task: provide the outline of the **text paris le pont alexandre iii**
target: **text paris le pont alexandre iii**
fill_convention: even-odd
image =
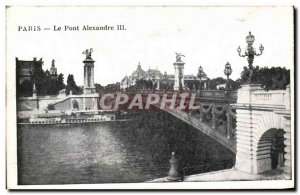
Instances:
[[[18,27],[17,25],[17,30],[21,32],[36,31],[122,31],[126,30],[126,29],[125,25],[102,25],[98,26],[86,25],[81,26],[77,25],[62,25],[44,26],[37,25],[23,26],[19,25]]]

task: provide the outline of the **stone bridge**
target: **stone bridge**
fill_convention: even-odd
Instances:
[[[276,166],[282,167],[287,175],[291,177],[293,159],[291,122],[293,120],[291,113],[291,97],[289,85],[286,90],[265,91],[258,85],[253,84],[244,85],[237,91],[216,91],[208,90],[197,92],[198,96],[196,104],[200,105],[200,109],[191,111],[178,109],[161,109],[167,112],[194,127],[217,141],[235,153],[236,157],[235,169],[241,171],[255,174],[267,171],[272,169]],[[88,105],[96,110],[98,94],[86,94],[79,96],[72,95],[55,101],[54,107],[61,105],[57,110],[74,110],[73,100],[79,101],[78,110],[86,110],[86,106],[81,106],[81,100],[89,99],[91,103],[83,101],[82,105]],[[23,100],[29,104],[24,105],[29,107],[35,104],[37,99],[31,98]],[[151,92],[164,95],[162,91]],[[139,93],[146,95],[149,91]],[[25,106],[24,109],[29,109]]]
[[[255,174],[271,170],[277,167],[281,167],[290,179],[292,171],[291,112],[291,99],[289,85],[286,90],[265,91],[257,84],[242,85],[244,86],[236,92],[227,93],[223,91],[201,91],[200,100],[200,111],[188,112],[176,109],[173,110],[163,109],[167,112],[189,124],[217,141],[232,151],[236,153],[236,158],[235,169],[241,171]]]

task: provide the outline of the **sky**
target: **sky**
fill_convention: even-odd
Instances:
[[[83,61],[86,56],[81,53],[86,49],[93,48],[92,57],[95,61],[95,82],[104,85],[111,83],[120,82],[125,75],[129,75],[136,69],[139,62],[144,70],[156,68],[169,74],[174,74],[175,51],[186,55],[182,59],[185,63],[184,74],[197,74],[198,66],[202,66],[204,71],[210,78],[225,77],[223,71],[227,61],[231,64],[233,71],[230,77],[234,79],[239,78],[241,71],[247,64],[247,59],[239,57],[237,51],[239,45],[244,52],[246,45],[245,39],[250,30],[255,37],[254,47],[258,50],[259,44],[263,45],[265,49],[263,54],[255,58],[254,65],[273,67],[278,66],[292,68],[294,64],[293,49],[293,13],[292,7],[74,7],[18,7],[7,8],[7,64],[10,68],[15,66],[15,56],[22,60],[31,60],[35,57],[44,59],[44,70],[50,68],[52,59],[55,59],[58,72],[65,74],[65,82],[68,74],[73,74],[78,85],[83,85]],[[77,27],[81,29],[84,25],[95,26],[115,26],[119,24],[125,25],[126,31],[64,31],[64,26]],[[18,31],[19,27],[23,29],[29,26],[40,26],[42,31]],[[62,27],[62,31],[54,31],[54,26]],[[42,30],[49,27],[51,30]]]

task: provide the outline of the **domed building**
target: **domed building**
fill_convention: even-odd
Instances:
[[[149,83],[150,80],[152,84],[151,83],[152,88],[154,84],[156,84],[162,79],[163,75],[159,70],[155,69],[150,69],[149,67],[148,71],[144,71],[141,66],[140,62],[139,61],[137,68],[131,75],[132,76],[127,76],[127,75],[121,80],[120,85],[122,89],[125,89],[131,86],[133,86],[137,85],[137,82],[140,81],[144,81]]]
[[[147,79],[154,80],[160,79],[164,76],[163,75],[159,70],[155,69],[150,69],[150,67],[146,73],[147,77]]]
[[[141,66],[140,62],[139,62],[136,70],[129,76],[126,75],[121,81],[120,83],[120,87],[124,90],[134,86],[135,88],[140,89],[156,89],[156,90],[168,88],[166,89],[173,89],[175,80],[175,75],[173,74],[167,74],[166,71],[163,75],[158,69],[150,69],[150,68],[146,71],[143,70]],[[199,88],[199,78],[195,75],[183,75],[184,85],[185,89],[195,90]],[[202,81],[202,89],[206,89],[207,87],[207,77],[205,73],[201,79]]]
[[[147,77],[146,72],[141,68],[140,61],[139,63],[136,70],[133,72],[130,78],[132,79],[130,79],[131,81],[131,85],[135,85],[136,83],[136,81],[144,79]]]

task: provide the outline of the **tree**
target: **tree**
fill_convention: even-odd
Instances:
[[[67,79],[66,94],[69,95],[71,90],[72,90],[72,94],[82,94],[82,89],[78,86],[77,86],[75,81],[74,78],[73,74],[69,74]]]
[[[272,90],[285,89],[286,87],[290,82],[290,71],[285,68],[279,67],[270,67],[272,68],[265,67],[261,68],[257,66],[253,69],[253,74],[252,76],[251,83],[256,84],[261,84],[264,89],[267,90]],[[247,81],[249,77],[249,71],[248,67],[244,67],[244,69],[241,73],[241,82],[242,84],[247,83]]]
[[[33,88],[33,83],[31,81],[27,80],[23,81],[20,85],[19,83],[17,90],[17,95],[19,96],[28,97],[32,96]]]
[[[95,83],[94,85],[95,87],[96,93],[100,93],[103,88],[104,87],[99,84]]]
[[[38,60],[39,61],[34,60],[32,63],[33,68],[32,69],[31,76],[32,74],[31,80],[20,84],[17,84],[17,95],[20,96],[31,96],[32,94],[33,83],[35,83],[36,87],[36,91],[38,96],[49,95],[57,95],[59,91],[65,88],[64,80],[64,76],[63,74],[59,74],[57,78],[50,75],[50,73],[48,70],[44,71],[42,65],[43,67],[43,63],[42,59]]]
[[[64,76],[61,72],[58,76],[57,82],[57,86],[58,90],[59,91],[63,89],[65,89],[66,85],[65,87],[64,80]]]
[[[209,80],[209,89],[214,90],[218,89],[217,88],[217,85],[224,84],[226,83],[226,79],[225,79],[221,77],[219,77]]]
[[[40,61],[34,61],[34,68],[32,76],[32,83],[35,83],[36,87],[36,90],[38,95],[46,95],[48,90],[48,86],[49,86],[47,82],[46,81],[46,77],[45,72],[44,72],[42,67],[43,63],[42,59],[38,60]]]
[[[236,80],[235,81],[231,79],[229,79],[229,82],[230,90],[236,90],[240,88],[241,86],[241,79],[240,78]]]
[[[114,93],[120,91],[120,83],[118,82],[113,84],[108,84],[108,85],[104,87],[104,90],[108,93]]]

